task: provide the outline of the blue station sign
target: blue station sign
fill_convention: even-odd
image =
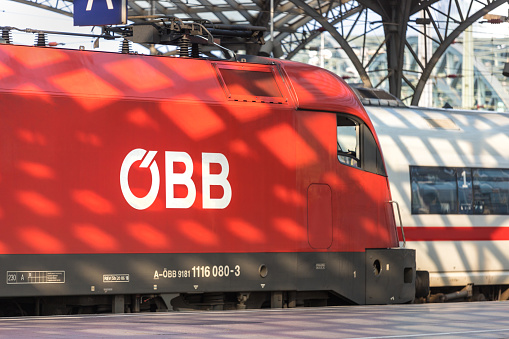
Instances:
[[[126,24],[127,22],[127,0],[74,0],[74,26],[99,26],[103,25]]]

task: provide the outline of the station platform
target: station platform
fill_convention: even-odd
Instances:
[[[0,318],[0,338],[124,338],[128,337],[145,338],[283,338],[349,338],[364,339],[387,338],[509,338],[509,302],[479,302],[474,303],[421,304],[405,305],[329,307],[323,308],[265,309],[261,310],[182,312],[65,316]]]

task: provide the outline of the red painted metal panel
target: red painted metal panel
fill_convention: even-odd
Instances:
[[[318,184],[311,184],[308,189],[308,239],[311,247],[317,249],[326,249],[330,247],[333,239],[332,226],[332,195],[330,187],[328,185]]]
[[[356,96],[350,94],[350,89],[343,80],[327,70],[321,69],[310,65],[291,62],[284,62],[284,69],[289,78],[298,101],[298,107],[302,109],[308,109],[346,113],[350,113],[360,117],[365,121],[370,121],[364,110],[362,105]]]
[[[387,190],[386,178],[341,165],[336,161],[335,114],[297,111],[287,88],[279,88],[288,100],[281,104],[234,102],[227,98],[210,61],[0,45],[0,228],[0,253],[20,254],[53,253],[202,253],[316,251],[308,243],[306,203],[307,188],[311,182],[323,182],[330,186],[333,207],[349,213],[333,213],[334,234],[339,234],[327,251],[363,251],[368,247],[389,247],[394,244],[384,240],[385,224],[378,227],[381,196],[371,193],[376,190]],[[334,91],[342,94],[335,104],[343,110],[364,118],[364,111],[357,106],[354,94],[337,79],[325,96],[314,100],[318,108]],[[132,208],[122,189],[122,181],[136,197],[154,197],[143,209]],[[209,190],[211,199],[219,200],[228,194],[228,185],[231,189],[231,201],[223,208],[205,208]],[[298,92],[308,107],[313,108],[311,97],[318,94],[302,85]],[[132,161],[123,180],[121,170],[129,154],[138,148],[142,157]],[[193,197],[189,208],[170,208],[168,200]],[[191,172],[186,181],[173,185],[173,179]],[[290,72],[292,84],[296,87],[301,81],[294,72]],[[287,65],[295,70],[297,64],[281,62],[282,73]],[[226,159],[226,164],[218,160],[205,163],[211,153],[213,159]],[[242,68],[242,64],[223,62],[229,66]],[[171,157],[178,153],[183,156],[177,161]]]
[[[0,90],[7,91],[50,94],[72,96],[84,107],[92,110],[108,104],[110,100],[126,99],[151,100],[169,100],[211,102],[223,102],[226,98],[219,84],[216,73],[210,65],[210,61],[202,60],[180,59],[127,54],[108,53],[8,45],[3,45],[0,54],[0,69],[6,69],[0,79]],[[102,104],[95,103],[99,98],[104,98]],[[92,96],[94,105],[89,103]]]

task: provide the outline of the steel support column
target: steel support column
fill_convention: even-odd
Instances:
[[[410,2],[402,1],[391,5],[385,9],[387,17],[383,18],[384,30],[386,45],[388,69],[388,75],[389,89],[390,93],[399,98],[401,97],[401,91],[403,76],[403,70],[404,52],[406,37],[406,33],[410,10]]]

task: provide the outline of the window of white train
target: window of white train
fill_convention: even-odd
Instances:
[[[509,214],[509,169],[477,168],[410,166],[411,193],[411,204],[412,214],[492,214],[505,215]]]

